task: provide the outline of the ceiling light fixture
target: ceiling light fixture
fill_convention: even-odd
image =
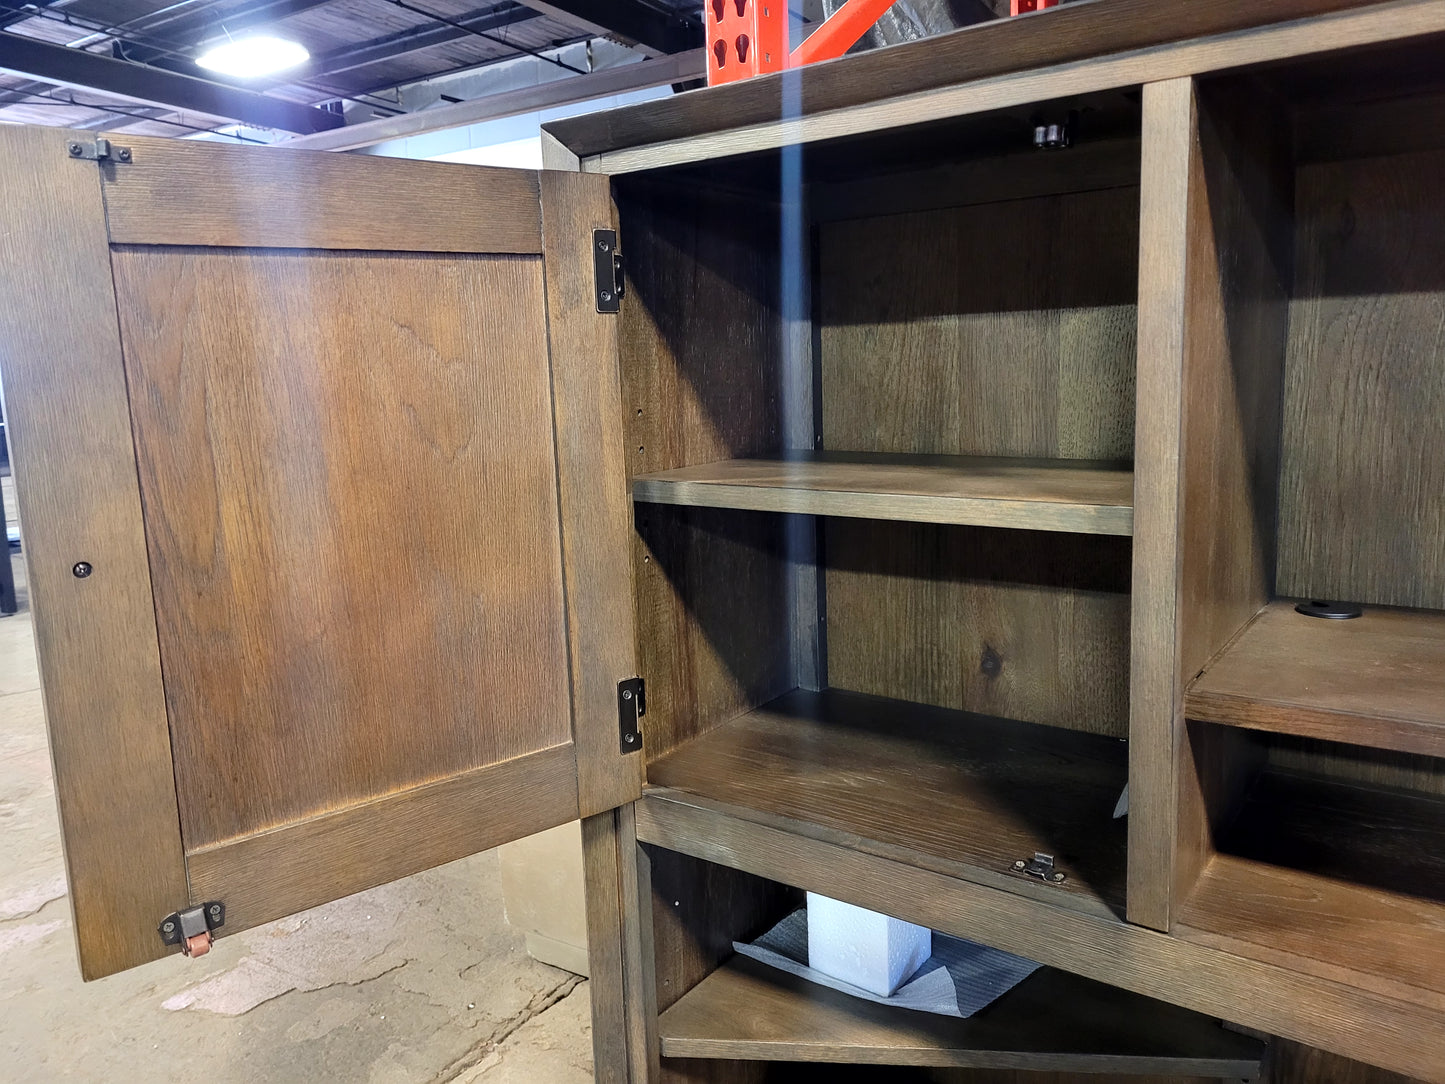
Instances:
[[[308,50],[298,43],[270,36],[253,36],[224,42],[209,49],[197,58],[196,63],[202,68],[227,76],[243,79],[260,78],[293,68],[311,59]]]

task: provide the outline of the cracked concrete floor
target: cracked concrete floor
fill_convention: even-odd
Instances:
[[[15,560],[23,612],[0,620],[0,1081],[21,1083],[158,1084],[169,1082],[292,1084],[340,1081],[367,1084],[581,1084],[592,1081],[588,985],[578,977],[532,960],[504,918],[496,853],[481,854],[218,942],[200,961],[173,957],[90,984],[81,983],[74,955],[29,612],[23,607],[23,570]]]

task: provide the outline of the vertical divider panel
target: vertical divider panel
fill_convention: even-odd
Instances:
[[[1187,302],[1187,239],[1190,170],[1195,124],[1193,79],[1184,78],[1144,85],[1142,123],[1137,387],[1130,683],[1130,793],[1127,914],[1130,921],[1162,930],[1169,929],[1174,863],[1174,774],[1182,692],[1178,685],[1180,470],[1185,309]]]
[[[159,920],[189,902],[152,594],[99,171],[116,166],[71,158],[65,146],[71,134],[59,129],[17,128],[2,133],[0,158],[0,356],[9,436],[15,469],[44,698],[66,847],[67,878],[83,976],[91,980],[159,957],[168,952],[155,931]],[[91,569],[83,578],[72,570],[80,561]]]
[[[594,295],[593,229],[617,227],[607,176],[546,170],[541,176],[544,253],[567,616],[580,812],[585,817],[635,800],[641,794],[642,756],[619,751],[617,721],[617,683],[637,673],[633,610],[631,498],[628,489],[620,378],[618,316],[597,313]]]
[[[1178,80],[1145,86],[1141,253],[1139,381],[1131,695],[1131,799],[1129,918],[1167,931],[1176,909],[1212,855],[1212,830],[1249,774],[1246,743],[1207,748],[1217,737],[1202,730],[1191,743],[1182,708],[1183,689],[1269,599],[1273,584],[1280,406],[1292,240],[1292,153],[1285,111],[1259,86],[1240,82],[1199,86],[1191,80]]]

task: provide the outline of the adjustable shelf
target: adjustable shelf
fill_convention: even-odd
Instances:
[[[948,524],[958,524],[1091,534],[1130,535],[1133,529],[1133,472],[1116,464],[1088,461],[962,456],[938,456],[800,452],[797,458],[731,460],[638,476],[633,480],[633,497],[638,502]]]
[[[776,970],[744,956],[734,956],[662,1014],[658,1023],[661,1052],[664,1057],[896,1065],[1246,1079],[1259,1077],[1263,1043],[1226,1029],[1209,1017],[1051,968],[1043,968],[972,1018],[961,1019],[899,1009],[862,1000]]]
[[[1029,894],[1046,893],[1049,901],[1112,917],[1123,913],[1127,825],[1112,815],[1127,774],[1125,743],[1113,738],[836,690],[817,693],[797,690],[712,730],[648,766],[649,790],[676,790],[723,804],[732,816],[775,824],[796,833],[848,844],[858,850],[964,879]],[[1049,854],[1066,877],[1057,885],[1014,871],[1015,862]]]
[[[1179,915],[1174,934],[1238,954],[1306,971],[1407,1000],[1426,1000],[1445,1009],[1445,975],[1438,966],[1440,945],[1445,942],[1445,799],[1278,770],[1264,770],[1218,842],[1218,852],[1205,868]]]
[[[1290,600],[1270,603],[1204,670],[1185,693],[1185,712],[1193,720],[1445,758],[1445,613],[1367,607],[1361,617],[1337,621],[1298,614]]]

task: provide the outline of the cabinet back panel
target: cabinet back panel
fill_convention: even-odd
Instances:
[[[831,450],[1120,459],[1132,458],[1137,284],[1138,188],[1127,187],[820,224],[819,228],[820,390],[823,446]]]
[[[1131,544],[1124,538],[832,519],[825,521],[828,679],[838,688],[1120,737],[1127,736]]]
[[[542,269],[537,258],[120,247],[113,256],[184,838],[189,850],[570,741],[571,732],[564,635],[556,475],[546,348]],[[388,529],[404,523],[404,541],[386,545]],[[463,334],[458,312],[483,327]]]
[[[1297,282],[1291,307],[1285,386],[1280,504],[1278,583],[1281,595],[1348,599],[1368,603],[1445,609],[1445,217],[1438,214],[1440,179],[1445,173],[1445,150],[1327,162],[1301,167],[1297,181]]]

